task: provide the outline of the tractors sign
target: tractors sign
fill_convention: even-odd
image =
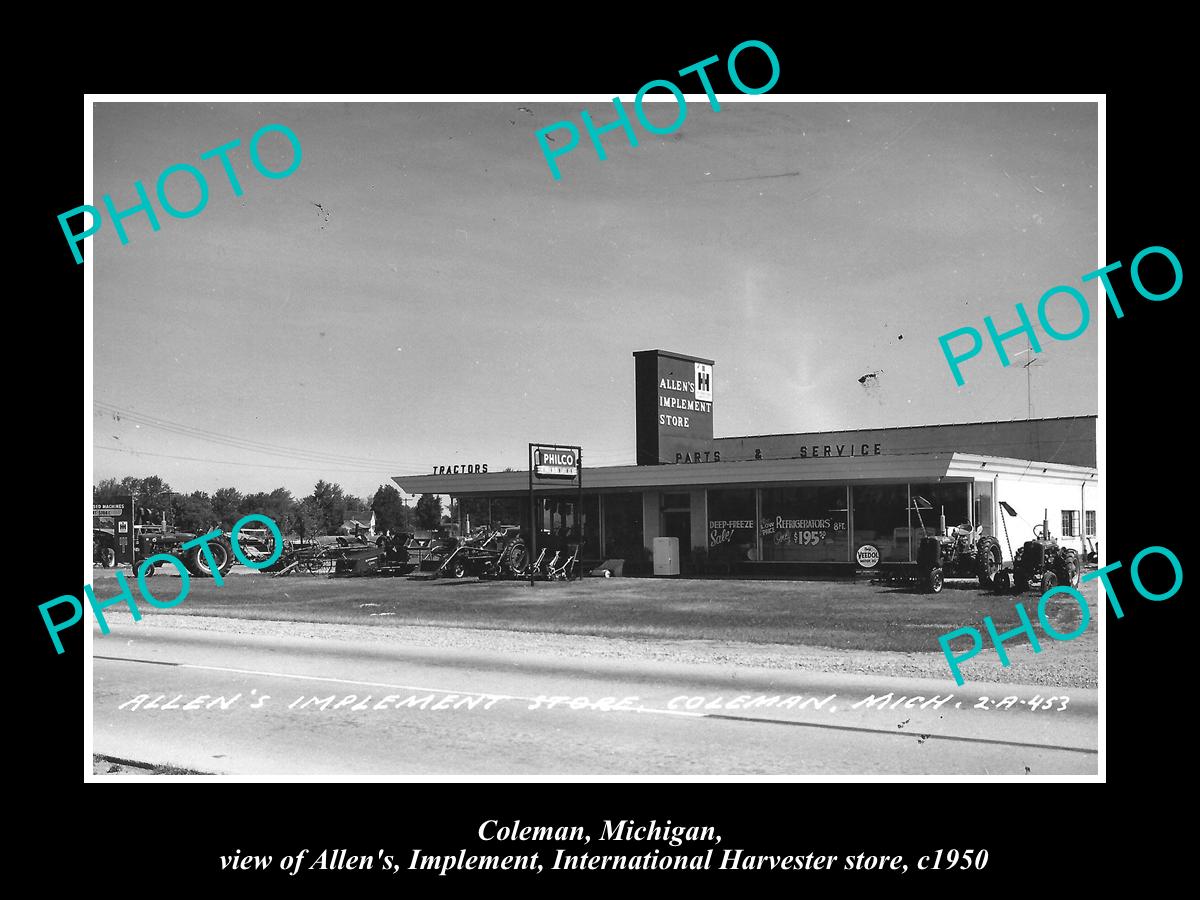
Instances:
[[[538,478],[548,478],[573,480],[579,477],[579,464],[581,453],[581,447],[569,447],[532,445],[532,456],[533,475]]]

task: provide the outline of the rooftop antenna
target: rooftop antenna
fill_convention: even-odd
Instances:
[[[1028,348],[1018,352],[1014,357],[1029,353],[1029,359],[1023,363],[1022,368],[1026,371],[1027,385],[1027,421],[1033,421],[1032,412],[1032,367],[1041,364],[1041,360],[1032,351],[1031,343],[1027,337]],[[1029,458],[1034,459],[1039,458],[1037,450],[1040,446],[1040,437],[1037,433],[1039,429],[1034,421],[1029,437]]]
[[[1041,364],[1041,360],[1033,353],[1031,343],[1027,348],[1014,354],[1014,358],[1024,354],[1030,354],[1029,359],[1023,363],[1022,368],[1025,370],[1027,378],[1027,419],[1032,419],[1032,367]]]

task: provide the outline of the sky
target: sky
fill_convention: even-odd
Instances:
[[[122,247],[110,222],[85,243],[94,260],[94,478],[159,474],[178,491],[287,488],[304,497],[320,477],[367,497],[393,476],[474,462],[523,469],[530,440],[582,446],[589,467],[634,463],[634,351],[658,348],[714,359],[714,433],[723,436],[1097,414],[1097,285],[1079,279],[1106,262],[1097,258],[1097,117],[1094,103],[724,103],[714,112],[702,95],[690,98],[681,130],[661,137],[636,127],[636,148],[619,129],[601,137],[608,159],[599,160],[580,122],[582,108],[600,125],[615,117],[603,101],[383,103],[97,103],[94,108],[94,206],[108,193],[119,211],[136,204],[136,179],[152,194],[160,172],[178,162],[198,166],[209,183],[208,205],[191,219],[170,218],[157,203],[159,232],[140,213],[124,220],[130,243]],[[1063,343],[1045,337],[1033,368],[1003,367],[991,347],[963,366],[965,386],[956,387],[937,337],[992,315],[1001,331],[1017,326],[1017,301],[1035,318],[1039,297],[1056,284],[1084,289],[1093,319],[1083,336]],[[259,127],[279,123],[293,130],[302,145],[302,164],[286,179],[266,179],[251,164],[247,145]],[[564,119],[577,124],[582,143],[557,160],[563,177],[554,180],[533,133]],[[286,138],[272,132],[259,144],[265,166],[282,171],[293,158]],[[229,156],[245,194],[235,197],[217,159],[200,162],[200,153],[238,138]],[[189,209],[200,195],[187,173],[171,175],[166,192],[175,208]],[[1065,333],[1079,324],[1079,309],[1061,297],[1049,306],[1050,322]],[[650,120],[666,127],[677,110],[648,102]],[[1026,347],[1023,336],[1007,343],[1010,355]]]

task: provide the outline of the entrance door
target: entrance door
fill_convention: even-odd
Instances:
[[[662,535],[666,537],[676,537],[679,541],[679,552],[681,561],[690,561],[691,551],[691,534],[690,511],[664,511]]]
[[[678,538],[680,562],[689,562],[691,557],[691,527],[690,494],[682,493],[663,493],[661,503],[662,527],[661,536]]]

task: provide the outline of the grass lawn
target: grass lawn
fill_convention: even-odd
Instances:
[[[145,607],[145,615],[209,615],[239,618],[379,626],[419,625],[655,639],[693,639],[927,653],[940,652],[937,637],[965,624],[983,630],[982,619],[990,614],[1001,633],[1020,625],[1013,604],[1020,599],[1036,625],[1037,596],[994,595],[969,582],[951,583],[939,594],[924,594],[914,588],[834,581],[662,580],[637,578],[588,579],[572,583],[479,582],[471,580],[412,581],[402,578],[271,577],[253,574],[232,575],[219,587],[207,579],[193,579],[191,592],[181,605],[168,611]],[[1077,628],[1081,615],[1076,603],[1058,594],[1047,605],[1047,615],[1055,630],[1066,634]],[[159,576],[148,583],[165,601],[177,590],[177,579]],[[95,569],[97,596],[107,596],[111,573]],[[1005,643],[1010,648],[1029,641],[1023,635]],[[1094,620],[1086,635],[1095,638]]]

